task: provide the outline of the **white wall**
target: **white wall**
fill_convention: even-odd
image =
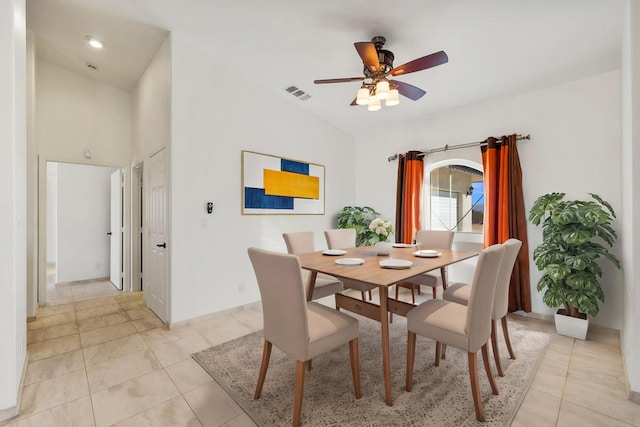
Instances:
[[[623,327],[621,336],[632,400],[640,403],[640,327],[640,280],[637,276],[637,267],[640,263],[640,250],[636,247],[640,239],[640,228],[636,223],[640,209],[640,138],[640,8],[637,3],[629,0],[626,4],[622,54],[623,60],[622,69],[623,141],[622,188],[624,199],[622,222],[623,226],[621,236],[625,263],[623,267],[625,283],[623,297]]]
[[[137,85],[132,95],[132,133],[133,139],[132,162],[133,166],[144,160],[164,147],[168,147],[171,139],[171,50],[170,35],[165,40],[139,80]]]
[[[282,94],[265,92],[257,83],[231,72],[216,60],[217,53],[208,42],[191,38],[188,34],[175,32],[171,35],[172,75],[171,200],[171,322],[176,322],[260,299],[257,285],[246,251],[249,246],[286,251],[281,233],[288,231],[312,230],[316,232],[316,244],[324,246],[323,230],[335,227],[336,213],[345,205],[354,202],[354,148],[352,138],[309,114],[296,103],[301,101]],[[323,164],[326,168],[326,215],[296,216],[241,216],[241,153],[243,149]],[[214,202],[214,215],[205,214],[206,201]],[[246,292],[239,293],[239,282],[246,283]],[[201,228],[202,219],[209,221],[207,228]]]
[[[49,159],[100,165],[128,165],[131,158],[131,94],[101,83],[38,58],[37,62],[36,131],[37,151],[39,155]],[[85,149],[91,150],[91,159],[85,158]]]
[[[57,169],[57,266],[57,282],[67,282],[108,277],[110,261],[110,239],[107,234],[110,230],[110,175],[116,168],[59,163]]]
[[[388,163],[386,158],[391,154],[415,149],[422,150],[483,140],[488,136],[516,133],[531,134],[531,141],[523,141],[518,144],[523,173],[525,207],[528,211],[537,197],[551,191],[566,192],[568,198],[588,197],[587,192],[596,193],[611,203],[618,213],[622,213],[622,195],[620,187],[621,153],[621,141],[620,72],[615,71],[529,93],[468,106],[425,119],[420,123],[400,129],[376,130],[378,137],[359,140],[357,151],[357,204],[374,206],[390,219],[395,217],[395,202],[396,162]],[[603,282],[606,301],[594,323],[619,329],[622,324],[622,275],[614,268],[603,262],[604,275]],[[535,287],[541,275],[531,260],[532,311],[549,315],[553,310],[545,306]],[[433,154],[427,161],[433,162],[452,157],[459,157],[480,162],[480,149],[476,148]],[[529,224],[528,230],[530,258],[534,249],[542,240],[541,230]],[[622,256],[620,241],[612,251]],[[390,140],[403,141],[395,145],[389,144]],[[619,219],[615,226],[620,231]],[[369,173],[374,168],[377,174]]]
[[[26,355],[26,230],[26,74],[26,47],[25,4],[24,0],[1,0],[0,5],[0,55],[3,59],[0,66],[0,149],[3,154],[0,158],[0,181],[2,185],[0,192],[0,257],[0,349],[0,420],[16,415],[19,387]]]

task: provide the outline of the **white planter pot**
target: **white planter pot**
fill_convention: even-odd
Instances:
[[[587,332],[589,323],[588,318],[582,319],[564,315],[559,313],[565,310],[559,310],[554,315],[556,331],[559,334],[582,340],[586,339]]]

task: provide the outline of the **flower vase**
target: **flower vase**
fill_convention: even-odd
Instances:
[[[392,247],[391,243],[387,242],[378,242],[374,245],[374,249],[378,256],[379,255],[389,255],[391,252]]]

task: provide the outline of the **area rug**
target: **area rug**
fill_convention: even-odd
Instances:
[[[511,423],[527,391],[550,340],[549,334],[530,330],[510,321],[510,337],[517,359],[510,360],[502,338],[500,342],[502,366],[506,377],[497,377],[491,351],[491,364],[500,394],[493,396],[479,356],[480,388],[486,422],[482,423],[476,421],[469,380],[467,354],[449,346],[439,367],[434,366],[435,345],[432,340],[418,336],[414,372],[414,386],[411,392],[405,391],[406,341],[406,318],[395,316],[390,328],[391,368],[393,407],[385,405],[379,323],[359,316],[360,325],[359,349],[360,353],[362,399],[356,400],[354,396],[347,344],[313,360],[313,370],[306,372],[301,424],[307,426],[503,426]],[[192,356],[229,394],[259,426],[291,426],[295,375],[295,362],[274,346],[261,398],[257,400],[253,399],[263,346],[263,334],[259,331],[197,353]]]

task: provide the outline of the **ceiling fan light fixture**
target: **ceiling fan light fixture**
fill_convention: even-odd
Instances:
[[[376,83],[376,96],[380,98],[381,99],[386,99],[389,95],[389,82],[386,80],[381,80]]]
[[[381,102],[380,98],[376,95],[372,96],[371,95],[368,106],[368,111],[377,111],[381,109]]]
[[[99,40],[89,35],[86,35],[85,38],[86,39],[88,44],[94,48],[98,49],[102,49],[104,47],[104,43],[103,43]]]
[[[396,89],[391,89],[388,96],[385,101],[385,106],[394,106],[398,105],[400,101],[399,96],[399,91]]]
[[[368,88],[364,86],[359,89],[357,93],[356,104],[359,105],[368,105],[370,101],[370,93],[369,88]]]

